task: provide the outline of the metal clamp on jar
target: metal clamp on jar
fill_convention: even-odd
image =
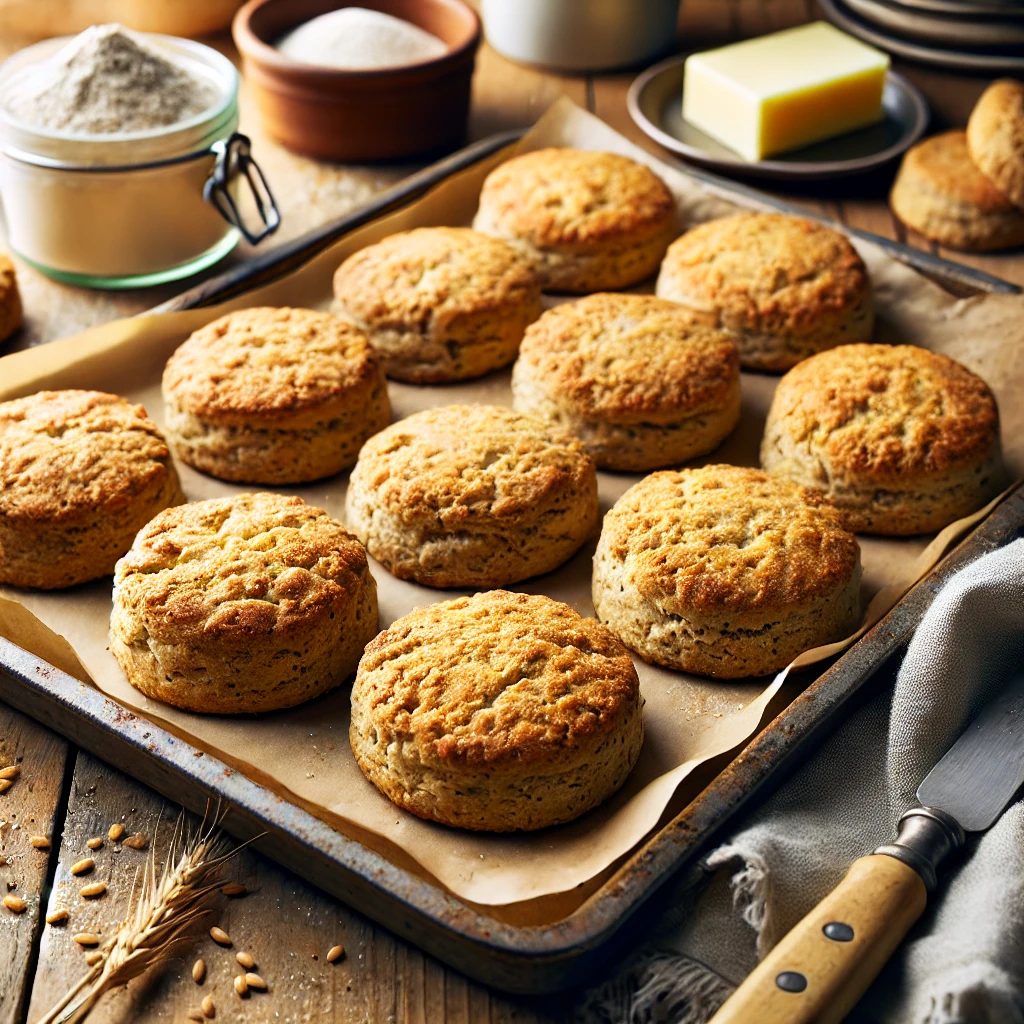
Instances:
[[[231,62],[213,49],[188,40],[156,35],[149,38],[214,87],[217,99],[205,112],[179,123],[150,130],[99,135],[74,135],[25,124],[0,107],[0,185],[8,245],[21,258],[49,276],[76,285],[105,288],[144,287],[189,276],[224,258],[243,236],[253,245],[274,232],[281,218],[264,176],[251,156],[249,139],[237,133],[239,77]],[[68,41],[56,38],[20,51],[0,68],[0,97],[39,61],[44,61]],[[239,190],[243,181],[251,191],[259,224],[245,225],[239,208]]]

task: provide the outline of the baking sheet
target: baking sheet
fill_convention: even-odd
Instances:
[[[700,761],[735,748],[755,730],[778,682],[716,683],[639,664],[645,706],[646,746],[624,790],[603,807],[569,825],[526,836],[490,836],[467,833],[424,822],[394,808],[358,772],[347,746],[347,687],[295,710],[245,719],[191,715],[145,699],[129,686],[106,647],[111,585],[105,580],[66,592],[43,594],[0,588],[0,633],[29,650],[89,678],[105,693],[148,716],[352,835],[375,834],[404,851],[457,896],[482,906],[517,903],[581,886],[638,843],[655,825],[679,783]],[[353,233],[289,277],[220,307],[120,321],[59,342],[0,360],[0,401],[47,387],[93,387],[115,390],[143,403],[158,422],[162,413],[158,383],[165,359],[190,331],[230,309],[254,304],[328,306],[333,269],[350,253],[394,231],[418,225],[469,223],[481,182],[495,159],[452,177],[415,204]],[[986,377],[1000,400],[1007,460],[1015,477],[1024,470],[1024,377],[1020,355],[1024,341],[1024,298],[992,295],[958,301],[875,246],[856,241],[872,272],[879,315],[878,340],[908,340],[953,355]],[[565,145],[622,152],[649,163],[669,183],[688,224],[733,211],[735,202],[639,150],[598,120],[563,99],[519,144],[518,149]],[[874,609],[878,614],[937,558],[955,531],[929,547],[928,538],[908,540],[862,539],[866,598],[890,588]],[[761,427],[777,378],[744,373],[741,427],[707,460],[755,465]],[[395,418],[429,406],[461,400],[510,404],[507,371],[472,384],[427,388],[390,384]],[[589,595],[591,545],[560,571],[515,588],[563,599],[585,614],[592,614]],[[453,595],[397,581],[375,564],[383,626],[416,606]],[[287,489],[343,518],[345,476],[324,483]],[[187,496],[194,500],[243,490],[179,466]],[[638,477],[622,474],[600,474],[601,508],[606,509]]]

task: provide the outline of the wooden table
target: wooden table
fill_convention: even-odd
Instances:
[[[239,948],[251,951],[272,990],[241,1001],[230,988],[236,965],[232,955],[206,939],[179,959],[106,999],[92,1021],[183,1022],[205,993],[213,993],[218,1019],[287,1024],[313,1020],[409,1024],[536,1024],[569,1020],[584,994],[536,1001],[509,998],[486,990],[387,933],[264,858],[244,852],[231,872],[251,893],[225,903],[219,921]],[[0,704],[0,766],[17,762],[23,775],[0,798],[0,891],[10,889],[28,900],[30,910],[19,917],[0,909],[0,1024],[34,1023],[85,969],[71,935],[84,929],[109,933],[123,915],[132,881],[148,854],[106,842],[95,854],[96,877],[108,880],[109,893],[94,902],[80,900],[69,866],[89,853],[85,842],[119,821],[161,851],[178,812],[158,796],[44,728]],[[648,145],[627,116],[624,97],[632,74],[567,77],[511,65],[485,46],[479,55],[470,137],[531,125],[558,95],[568,95],[638,142]],[[255,137],[257,154],[278,194],[284,215],[281,241],[337,216],[416,167],[338,167],[323,165],[289,154],[263,137],[253,112],[243,100],[243,128]],[[172,295],[173,289],[93,294],[56,284],[20,267],[28,327],[0,352],[45,342],[99,322],[139,312]],[[865,179],[824,184],[813,192],[789,195],[845,224],[894,237],[1024,285],[1024,257],[1019,252],[981,257],[954,254],[903,231],[884,204],[891,171]],[[680,45],[697,48],[784,27],[815,17],[812,0],[684,0]],[[897,62],[897,67],[926,93],[935,113],[935,128],[963,123],[985,80],[949,75]],[[73,914],[71,927],[44,926],[45,908],[66,905]],[[190,979],[191,962],[201,954],[210,968],[201,989]],[[345,944],[347,957],[333,966],[324,955],[336,943]],[[33,849],[30,836],[50,837],[50,850]],[[18,43],[0,40],[0,51],[13,51]],[[227,39],[215,43],[231,53]]]

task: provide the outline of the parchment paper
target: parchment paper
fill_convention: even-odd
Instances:
[[[735,748],[753,733],[783,680],[716,683],[638,663],[645,704],[646,742],[639,762],[623,790],[607,804],[573,823],[539,833],[513,836],[474,834],[424,822],[397,809],[362,777],[347,744],[349,686],[297,709],[252,717],[199,716],[147,700],[129,685],[106,647],[110,603],[110,579],[66,591],[45,593],[0,588],[0,634],[65,667],[92,681],[106,694],[168,728],[346,832],[412,861],[458,896],[477,905],[511,905],[583,886],[637,844],[657,823],[680,783],[699,763]],[[83,387],[115,391],[142,403],[158,422],[163,417],[158,383],[165,360],[192,330],[231,309],[261,304],[329,307],[333,269],[350,253],[397,230],[419,225],[470,223],[482,179],[507,153],[449,179],[412,206],[358,230],[287,278],[217,308],[128,319],[0,360],[0,401],[48,388]],[[856,242],[872,274],[879,316],[878,340],[906,340],[951,354],[985,377],[1000,400],[1007,462],[1014,479],[1024,471],[1024,298],[993,296],[958,301],[874,245]],[[556,104],[516,149],[561,145],[621,152],[650,164],[673,189],[686,224],[734,211],[734,203],[632,145],[594,117],[564,100]],[[897,540],[862,538],[865,595],[875,620],[969,523],[964,521],[936,538]],[[738,430],[706,461],[755,466],[763,422],[777,377],[743,374],[743,416]],[[507,370],[471,384],[440,387],[389,386],[396,419],[423,408],[459,400],[511,404]],[[591,544],[565,567],[518,589],[553,596],[590,615]],[[382,627],[417,606],[455,595],[395,580],[375,563]],[[342,518],[346,475],[311,486],[285,489]],[[245,490],[179,467],[186,495],[193,500]],[[639,477],[622,474],[600,474],[602,511]],[[836,653],[835,646],[797,660],[810,661]]]

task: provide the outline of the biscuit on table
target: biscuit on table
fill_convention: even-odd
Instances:
[[[764,469],[822,492],[853,531],[892,535],[910,535],[934,532],[983,506],[998,490],[1001,474],[999,417],[995,399],[985,382],[951,358],[916,346],[850,345],[822,353],[791,370],[778,384],[766,423],[760,458]]]
[[[188,711],[226,714],[260,712],[293,706],[336,687],[354,672],[365,645],[379,630],[376,588],[363,547],[338,521],[298,498],[260,492],[191,503],[161,513],[141,530],[130,550],[116,565],[109,646],[133,686],[149,697]]]
[[[42,392],[0,404],[0,582],[26,587],[49,589],[68,587],[110,574],[118,558],[128,550],[138,530],[160,510],[186,501],[166,441],[143,407],[115,395],[96,391],[68,390]]]
[[[817,352],[844,343],[869,340],[873,330],[873,304],[870,281],[863,261],[844,234],[809,219],[778,213],[743,213],[716,219],[694,227],[670,246],[658,277],[656,295],[682,304],[707,323],[727,331],[737,345],[741,365],[753,370],[783,371]]]
[[[366,647],[353,688],[350,739],[355,759],[368,779],[398,806],[426,819],[461,828],[502,832],[538,829],[568,821],[599,805],[621,786],[638,758],[643,740],[642,705],[637,674],[627,649],[603,625],[548,597],[510,593],[498,590],[429,605],[399,619]]]
[[[624,288],[652,276],[677,230],[674,198],[663,181],[646,166],[618,154],[550,147],[514,157],[493,170],[485,180],[473,226],[484,233],[506,239],[527,254],[539,268],[547,290],[583,293]]]
[[[651,474],[628,490],[606,515],[594,560],[593,600],[598,616],[630,648],[649,662],[724,680],[766,674],[781,670],[801,652],[849,636],[859,625],[860,552],[856,537],[842,526],[839,515],[817,493],[755,469],[716,465]]]
[[[13,262],[5,255],[0,254],[0,342],[4,341],[23,325],[23,309],[14,266]]]
[[[1014,205],[1024,209],[1024,83],[1013,79],[1001,79],[990,84],[978,101],[969,119],[966,131],[967,144],[971,160]]]
[[[890,206],[902,223],[932,240],[963,251],[988,251],[1024,244],[1024,211],[1012,203],[975,164],[969,155],[966,132],[953,130],[929,138],[915,145],[905,154],[890,194]]]
[[[511,379],[515,410],[534,415],[580,439],[600,469],[640,471],[679,464],[713,449],[736,427],[740,413],[740,368],[735,344],[723,332],[703,324],[678,304],[651,296],[599,293],[551,309],[527,330]]]
[[[436,587],[494,587],[507,585],[553,570],[570,558],[595,531],[599,515],[595,464],[577,440],[553,436],[544,422],[499,406],[455,405],[429,409],[397,422],[367,441],[352,472],[346,499],[346,522],[372,555],[397,577]]]
[[[428,227],[395,234],[348,257],[333,276],[337,313],[363,331],[380,358],[387,377],[413,383],[446,383],[478,377],[513,362],[526,327],[542,313],[540,278],[528,260],[509,244],[467,228]]]
[[[167,433],[176,455],[187,464],[222,480],[275,485],[302,483],[331,476],[353,465],[363,441],[390,422],[390,407],[383,372],[364,334],[332,314],[294,308],[253,308],[230,313],[196,331],[173,353],[162,375]]]

